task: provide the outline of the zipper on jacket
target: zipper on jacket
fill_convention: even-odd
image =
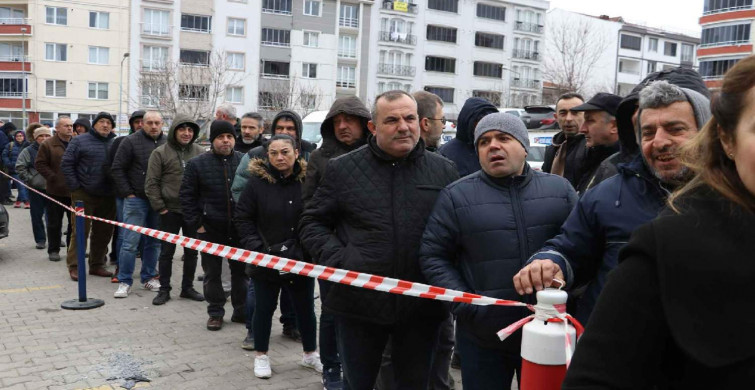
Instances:
[[[390,189],[391,196],[391,201],[390,205],[391,209],[391,226],[393,226],[392,245],[392,257],[394,260],[391,267],[391,273],[390,277],[397,278],[396,270],[398,261],[397,244],[398,243],[396,223],[396,208],[394,204],[395,200],[395,187],[396,173],[400,166],[399,162],[391,162],[391,191]],[[398,309],[399,301],[394,295],[393,299],[394,305],[394,321],[398,322],[400,320],[398,317],[399,310]]]
[[[509,189],[511,196],[512,202],[511,202],[517,228],[517,234],[519,242],[520,252],[520,266],[524,266],[529,256],[528,245],[527,241],[526,228],[524,224],[524,215],[520,198],[518,183],[512,183]]]

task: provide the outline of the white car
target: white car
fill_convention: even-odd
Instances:
[[[525,110],[521,108],[498,108],[498,111],[503,113],[507,113],[521,118],[525,113]]]
[[[320,131],[321,125],[327,115],[328,111],[316,111],[307,115],[303,120],[302,139],[317,145],[317,149],[322,146],[322,137]]]
[[[547,145],[540,144],[534,143],[530,143],[530,150],[526,158],[526,160],[532,169],[540,172],[544,161],[544,157],[545,151]]]

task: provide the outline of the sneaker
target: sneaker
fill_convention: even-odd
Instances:
[[[48,256],[49,261],[51,261],[56,262],[61,260],[61,258],[59,254],[57,253],[49,253]]]
[[[20,208],[22,207],[22,203],[19,201],[17,201],[15,202],[13,207],[16,208]]]
[[[36,249],[45,249],[45,242],[37,242],[36,245]]]
[[[300,365],[306,368],[312,369],[319,373],[323,373],[323,366],[320,360],[320,355],[316,351],[311,353],[304,353]]]
[[[204,301],[205,299],[203,295],[197,291],[192,287],[193,288],[184,289],[181,291],[180,296],[181,298],[185,298],[196,301]]]
[[[114,294],[115,299],[116,298],[126,298],[131,290],[131,286],[125,283],[119,283],[119,284],[118,288]]]
[[[342,390],[344,387],[340,369],[331,368],[323,371],[322,378],[323,390]]]
[[[153,299],[152,304],[155,305],[162,305],[166,303],[167,301],[171,299],[168,291],[159,291],[156,297]]]
[[[272,374],[269,357],[266,355],[259,355],[255,357],[254,364],[254,373],[257,378],[266,379],[271,378]]]
[[[146,282],[143,286],[143,288],[154,292],[158,292],[161,286],[159,281],[157,278],[153,278]]]
[[[254,340],[253,333],[252,331],[248,331],[246,336],[244,340],[242,341],[241,348],[245,350],[253,351],[255,349],[254,346]]]
[[[117,276],[119,272],[119,268],[117,266],[115,270],[115,271],[111,279],[111,283],[119,283],[119,280]]]
[[[24,202],[24,209],[30,209],[30,203],[28,202]]]

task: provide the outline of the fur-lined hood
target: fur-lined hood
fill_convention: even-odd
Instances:
[[[278,183],[283,178],[277,177],[277,170],[271,166],[266,159],[258,158],[254,158],[249,162],[248,169],[249,173],[253,176],[259,177],[264,180],[272,184]],[[307,162],[304,159],[300,158],[296,162],[294,168],[294,174],[287,180],[294,180],[303,183],[306,175]]]

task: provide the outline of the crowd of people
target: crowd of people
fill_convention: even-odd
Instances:
[[[726,74],[721,89],[713,97],[696,71],[679,67],[651,74],[626,97],[601,92],[586,100],[576,92],[559,96],[554,114],[560,129],[546,150],[542,173],[526,164],[531,140],[522,121],[481,98],[468,98],[459,113],[456,138],[439,146],[445,122],[442,99],[428,92],[388,91],[376,97],[371,110],[356,96],[335,100],[321,126],[322,146],[302,140],[302,118],[293,110],[281,110],[269,124],[270,138],[263,137],[265,122],[257,112],[236,117],[234,106],[221,105],[209,129],[209,151],[196,144],[201,128],[193,118],[177,115],[165,135],[163,117],[156,111],[137,111],[130,118],[131,135],[115,138],[115,120],[103,111],[90,123],[60,116],[53,132],[37,123],[15,133],[1,155],[10,174],[65,205],[83,200],[86,214],[259,252],[350,270],[429,284],[497,298],[534,303],[534,293],[562,279],[570,295],[568,310],[586,325],[563,388],[661,388],[734,387],[753,377],[755,360],[746,330],[755,318],[743,309],[752,303],[748,279],[754,269],[748,252],[755,216],[755,56],[741,60]],[[271,378],[270,338],[274,312],[280,303],[284,335],[302,342],[301,365],[322,374],[324,389],[452,389],[451,360],[459,361],[465,389],[507,389],[521,370],[520,333],[499,342],[495,332],[528,315],[526,309],[453,304],[318,281],[323,310],[317,320],[314,279],[201,253],[203,292],[194,289],[198,252],[184,249],[180,298],[207,302],[207,330],[222,330],[229,297],[233,321],[247,324],[241,348],[255,351],[253,371],[258,378]],[[108,277],[118,284],[114,297],[129,297],[137,257],[141,259],[140,285],[157,293],[152,304],[163,305],[169,302],[175,245],[105,223],[86,221],[90,275]],[[64,211],[35,193],[22,195],[19,187],[18,202],[29,201],[36,248],[47,248],[50,261],[60,261],[60,246],[66,246],[69,277],[77,281],[75,226],[62,231]],[[108,246],[112,244],[116,273],[107,268]]]

